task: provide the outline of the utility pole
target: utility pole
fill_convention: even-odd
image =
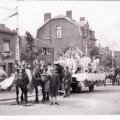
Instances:
[[[20,48],[19,44],[20,46],[19,41],[19,26],[18,22],[19,24],[18,19],[18,14],[17,17],[17,25],[16,32],[17,36],[15,37],[17,38],[16,41],[16,47],[15,54],[15,58],[18,63],[20,63],[20,50],[19,46]],[[16,13],[18,13],[18,7],[16,7]]]

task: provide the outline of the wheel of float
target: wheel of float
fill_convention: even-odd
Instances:
[[[94,90],[94,84],[93,83],[90,87],[89,85],[89,90],[90,92]]]
[[[76,85],[72,85],[72,92],[75,93],[76,91]]]
[[[77,90],[78,93],[82,92],[81,91],[81,87],[78,87]]]

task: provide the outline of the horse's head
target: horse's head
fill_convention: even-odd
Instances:
[[[25,69],[24,69],[20,67],[20,68],[17,69],[18,80],[19,78],[21,80],[23,77],[25,73]]]

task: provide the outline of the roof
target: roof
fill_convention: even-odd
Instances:
[[[84,32],[82,28],[86,26],[89,26],[88,21],[84,20],[85,21],[78,21],[80,22],[73,20],[75,19],[72,19],[64,15],[60,15],[62,14],[59,15],[45,21],[43,25],[36,31],[38,31],[43,27],[49,22],[52,20],[61,19],[65,19],[76,26],[78,29],[80,36],[84,36]],[[92,31],[93,31],[90,27],[88,28]]]
[[[10,33],[12,34],[15,33],[3,24],[0,24],[0,32]]]
[[[40,47],[54,47],[52,46],[44,40],[38,39],[40,38],[36,38],[34,39],[35,45],[35,46]]]
[[[50,47],[48,48],[52,47],[50,44],[45,41],[42,40],[38,38],[34,38],[34,43],[36,47]],[[25,40],[25,36],[19,36],[20,40],[20,45],[23,46],[25,45],[27,41]]]
[[[110,54],[105,50],[105,48],[99,46],[98,48],[106,54]]]
[[[47,20],[38,30],[38,31],[49,22],[52,20],[61,19],[65,19],[76,26],[77,27],[78,27],[79,34],[82,35],[80,28],[80,24],[79,24],[74,20],[67,17],[63,15],[59,15],[57,16]]]

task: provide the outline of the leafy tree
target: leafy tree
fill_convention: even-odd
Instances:
[[[32,68],[33,64],[33,60],[34,61],[36,57],[36,53],[35,49],[34,40],[33,36],[28,32],[26,32],[25,41],[26,39],[25,43],[26,44],[22,46],[20,53],[20,57],[22,61],[24,60],[25,61],[31,65]]]
[[[111,55],[108,55],[104,56],[104,57],[100,59],[100,65],[104,66],[105,68],[109,68],[108,69],[113,67],[114,66],[115,67],[116,66],[116,62],[114,58],[113,59]]]
[[[100,57],[99,50],[99,48],[97,47],[92,47],[89,52],[89,54],[90,58],[94,58],[92,57],[99,58]]]

